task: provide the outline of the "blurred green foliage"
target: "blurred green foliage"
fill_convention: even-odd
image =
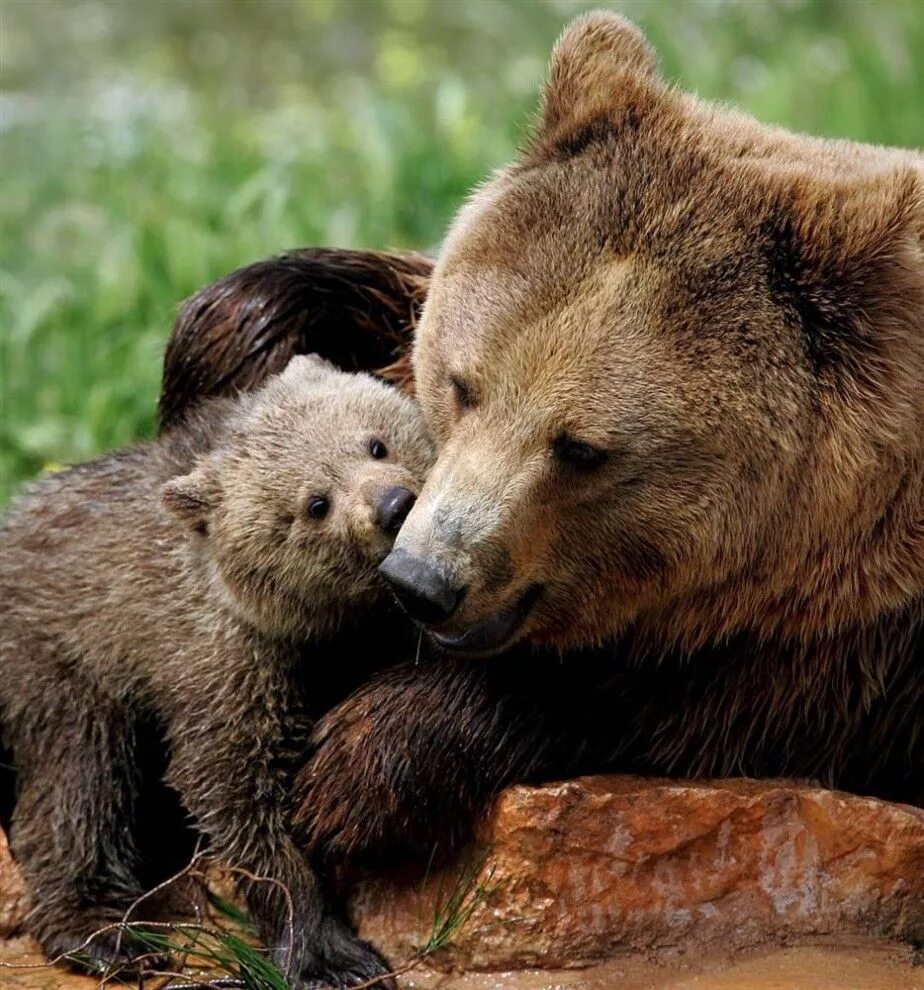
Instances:
[[[248,261],[300,244],[432,248],[468,188],[507,159],[526,130],[551,45],[565,22],[589,4],[560,0],[382,0],[373,3],[329,0],[181,0],[104,2],[0,1],[0,504],[18,483],[50,464],[76,461],[151,432],[162,350],[178,302],[202,284]],[[738,103],[762,119],[804,131],[912,146],[924,145],[924,4],[918,0],[657,0],[611,4],[641,24],[660,53],[666,75],[703,96]]]

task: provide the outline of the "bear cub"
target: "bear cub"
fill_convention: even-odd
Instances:
[[[152,717],[161,728],[167,749],[166,783],[174,788],[214,857],[249,874],[241,889],[265,943],[287,967],[296,986],[350,986],[386,972],[382,961],[329,910],[311,866],[290,838],[286,810],[290,769],[303,754],[309,728],[304,708],[313,677],[311,647],[384,593],[377,571],[431,464],[431,445],[414,402],[370,376],[343,373],[315,357],[298,357],[256,393],[207,401],[161,438],[45,478],[15,502],[0,535],[0,722],[20,775],[10,840],[32,898],[28,926],[50,958],[75,951],[97,930],[118,921],[140,892],[133,814],[141,785],[135,751],[139,724]],[[81,949],[83,963],[93,970],[136,964],[144,948],[111,930]]]

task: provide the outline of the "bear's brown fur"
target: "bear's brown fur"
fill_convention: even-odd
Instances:
[[[411,392],[409,352],[413,331],[426,291],[433,262],[419,254],[316,249],[302,249],[244,267],[195,293],[181,307],[166,350],[159,413],[160,429],[166,429],[183,419],[190,406],[207,398],[256,387],[266,376],[281,371],[293,355],[323,351],[326,358],[347,371],[381,370],[381,377]]]
[[[396,542],[396,554],[441,576],[459,599],[432,636],[451,652],[488,652],[520,642],[568,653],[560,674],[542,658],[509,656],[477,669],[455,663],[385,675],[325,719],[306,781],[312,798],[304,814],[312,837],[344,851],[415,836],[423,845],[467,820],[467,810],[510,779],[608,764],[660,772],[817,775],[836,785],[922,799],[924,567],[924,170],[918,154],[792,135],[667,88],[640,33],[616,15],[596,14],[577,20],[556,47],[537,134],[516,162],[473,194],[444,243],[415,340],[415,388],[439,450],[436,466]],[[413,610],[420,593],[398,570],[398,588]],[[611,666],[576,652],[607,642]],[[431,827],[415,809],[436,808]]]
[[[516,162],[477,192],[453,226],[435,270],[414,350],[415,386],[440,449],[436,467],[397,542],[400,550],[444,579],[456,610],[433,634],[450,651],[509,649],[484,665],[454,659],[387,672],[327,717],[318,730],[302,818],[310,839],[345,853],[397,842],[422,847],[462,834],[473,810],[511,780],[609,768],[661,773],[813,776],[840,787],[924,801],[922,659],[924,648],[924,163],[918,153],[789,134],[666,87],[640,32],[614,14],[594,14],[576,21],[557,45],[537,133]]]
[[[28,926],[51,958],[78,948],[92,933],[119,918],[141,890],[135,830],[140,781],[138,726],[150,718],[161,726],[169,755],[166,776],[218,859],[270,880],[242,884],[265,943],[291,968],[294,985],[350,986],[385,972],[383,964],[326,906],[316,878],[289,835],[286,808],[293,757],[303,759],[314,684],[327,679],[317,646],[349,616],[367,608],[385,591],[375,572],[430,465],[431,448],[414,402],[367,376],[347,375],[314,358],[297,357],[257,393],[211,400],[158,441],[104,457],[45,479],[19,499],[0,532],[0,722],[21,778],[10,839],[32,900]],[[102,969],[140,950],[111,929],[85,948],[91,965]],[[290,896],[295,939],[288,937]]]
[[[658,651],[675,642],[690,651],[746,630],[764,639],[829,640],[905,608],[924,589],[924,332],[924,261],[922,251],[924,167],[909,153],[795,137],[667,89],[641,62],[645,42],[618,17],[599,15],[578,22],[557,47],[540,130],[521,159],[479,190],[461,213],[443,246],[415,343],[416,391],[442,450],[434,472],[395,546],[430,562],[466,591],[464,601],[437,634],[448,646],[537,583],[544,594],[515,635],[564,649],[607,641],[631,624]],[[607,457],[598,471],[557,456],[563,438],[589,443]]]

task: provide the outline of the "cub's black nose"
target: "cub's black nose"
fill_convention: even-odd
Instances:
[[[379,568],[379,572],[390,585],[400,604],[413,619],[427,625],[440,623],[450,618],[462,600],[464,589],[456,589],[439,569],[427,561],[413,556],[403,549],[395,549],[387,556]]]
[[[393,534],[398,531],[415,503],[416,497],[412,492],[402,487],[392,487],[381,496],[375,508],[375,519],[379,527],[386,533]]]

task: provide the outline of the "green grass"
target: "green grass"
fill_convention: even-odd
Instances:
[[[467,924],[475,912],[489,900],[497,888],[493,885],[494,867],[485,868],[488,861],[488,852],[484,850],[471,850],[468,856],[462,859],[457,873],[448,876],[442,874],[437,889],[426,937],[419,937],[417,950],[418,958],[423,959],[445,948]],[[435,847],[421,885],[421,890],[426,885],[436,851]]]
[[[214,0],[59,3],[52,0],[0,0],[0,505],[17,485],[49,464],[77,461],[151,433],[163,345],[178,302],[201,284],[253,259],[301,244],[433,248],[468,187],[507,159],[524,133],[551,43],[569,17],[590,5],[563,0],[363,3]],[[811,132],[903,145],[924,145],[924,19],[919,2],[800,2],[796,0],[664,1],[614,4],[641,23],[659,50],[667,76],[704,96],[734,101],[763,119]]]
[[[271,959],[267,950],[229,928],[195,923],[126,923],[112,925],[126,939],[130,939],[142,948],[145,955],[160,955],[170,960],[167,974],[149,974],[165,990],[172,984],[204,990],[223,990],[230,985],[244,990],[292,990],[292,985],[286,975]],[[137,983],[136,977],[113,968],[101,976],[101,986],[130,986]],[[77,951],[65,957],[77,965],[87,965],[86,952]]]
[[[164,990],[174,984],[206,990],[224,990],[231,985],[244,990],[293,990],[289,977],[271,958],[270,953],[256,941],[257,929],[249,915],[238,905],[207,889],[206,894],[212,910],[206,922],[117,922],[101,931],[119,931],[123,939],[130,939],[144,950],[146,956],[161,956],[169,961],[168,970],[157,978]],[[487,902],[497,888],[492,885],[494,867],[486,869],[488,851],[475,849],[462,858],[456,874],[441,873],[425,933],[422,925],[418,944],[411,957],[398,963],[393,976],[406,974],[449,945],[468,923],[474,913]],[[134,982],[114,967],[101,977],[101,986]],[[74,963],[85,964],[90,957],[84,947],[66,956]],[[420,885],[420,895],[424,896],[436,850],[434,849]],[[183,870],[174,880],[188,872]]]

